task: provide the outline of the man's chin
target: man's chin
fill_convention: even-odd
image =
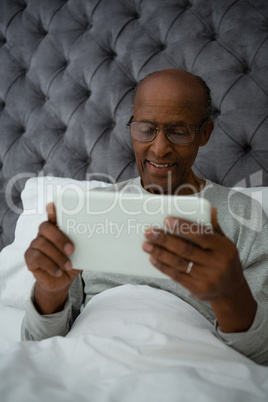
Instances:
[[[174,188],[174,183],[172,183],[171,177],[168,177],[171,175],[166,175],[166,177],[162,177],[160,178],[155,176],[153,177],[148,178],[148,177],[145,179],[141,178],[141,181],[144,189],[149,192],[155,194],[173,194],[175,189]]]

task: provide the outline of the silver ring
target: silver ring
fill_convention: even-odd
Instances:
[[[191,260],[188,265],[186,270],[186,274],[188,274],[189,275],[191,271],[194,264]]]

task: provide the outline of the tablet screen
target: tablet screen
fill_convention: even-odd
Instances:
[[[169,278],[151,265],[149,261],[149,255],[142,250],[142,245],[145,240],[144,233],[149,227],[167,229],[164,225],[164,219],[168,216],[175,216],[182,217],[194,223],[193,230],[199,230],[202,226],[211,222],[210,204],[206,199],[193,196],[177,196],[145,194],[130,194],[121,192],[101,191],[92,190],[85,192],[66,189],[57,192],[55,199],[58,226],[73,242],[76,250],[70,258],[75,269],[90,270],[100,272],[164,278]]]

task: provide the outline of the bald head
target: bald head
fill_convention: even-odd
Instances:
[[[133,101],[134,110],[137,103],[142,106],[143,98],[145,101],[145,97],[150,97],[151,99],[155,99],[160,96],[162,102],[164,103],[172,98],[173,98],[176,103],[176,97],[180,103],[180,107],[183,107],[182,102],[183,98],[184,109],[191,109],[195,114],[198,119],[205,119],[211,116],[211,102],[210,91],[205,82],[202,78],[180,69],[168,69],[155,72],[145,77],[138,85],[136,89]]]

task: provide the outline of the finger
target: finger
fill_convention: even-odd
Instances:
[[[33,258],[31,254],[32,250],[33,250],[34,257],[36,258],[36,267],[42,267],[49,272],[54,275],[56,271],[60,268],[64,271],[70,271],[72,268],[72,264],[66,255],[60,252],[55,246],[42,236],[38,236],[35,240],[32,241],[30,248],[30,262],[32,258]],[[44,258],[44,256],[48,257],[54,264],[56,267],[55,269],[53,265],[46,266],[46,264],[42,262],[42,258]],[[38,254],[34,253],[36,251],[40,253]],[[53,272],[50,272],[52,268]]]
[[[186,274],[185,272],[181,272],[166,264],[160,261],[155,259],[152,257],[150,257],[150,261],[155,268],[156,268],[163,273],[168,276],[176,282],[180,284],[189,290],[190,290],[192,284],[194,280],[193,276],[191,275]]]
[[[68,286],[72,284],[77,277],[81,272],[80,270],[73,270],[67,273],[65,272],[58,278],[57,279],[49,274],[45,271],[41,269],[36,269],[33,273],[33,274],[38,282],[41,286],[47,289],[51,292],[56,291],[58,291],[62,289],[66,289],[66,286]]]
[[[146,241],[143,245],[143,250],[147,252],[151,255],[150,260],[158,261],[158,262],[168,266],[182,273],[185,273],[189,264],[189,260],[182,258],[176,254],[172,253],[161,247],[156,246]]]
[[[198,265],[199,269],[194,269],[193,277],[200,278],[200,274],[203,279],[208,275],[207,260],[212,259],[209,257],[206,259],[204,264],[202,264],[197,259],[197,261],[193,258],[186,259],[168,251],[166,249],[145,242],[143,245],[143,249],[150,254],[150,259],[157,261],[165,266],[167,266],[174,270],[184,274],[189,274],[187,270],[190,264],[196,268]],[[190,271],[192,274],[192,269]]]
[[[168,231],[169,232],[174,235],[178,235],[178,236],[193,242],[200,247],[204,249],[211,249],[211,244],[212,236],[214,232],[212,224],[201,224],[176,217],[167,217],[164,222],[165,225]]]
[[[72,254],[74,251],[74,247],[70,239],[54,224],[49,221],[44,221],[39,227],[39,234],[48,240],[62,253],[68,256]]]
[[[48,218],[48,222],[49,221],[52,223],[56,224],[56,209],[54,203],[50,202],[52,203],[47,204],[46,209]]]
[[[69,282],[67,278],[62,275],[57,280],[52,276],[45,271],[37,268],[36,270],[32,272],[36,280],[40,285],[46,289],[49,289],[51,292],[60,290],[59,289],[59,281],[63,282],[61,283],[64,288],[68,283]]]
[[[25,253],[25,258],[27,265],[28,269],[36,276],[35,270],[36,271],[44,271],[49,275],[54,277],[58,277],[62,276],[63,272],[63,270],[52,260],[46,255],[41,252],[41,251],[33,249],[28,249]]]
[[[202,249],[199,245],[178,236],[170,233],[165,233],[163,230],[149,229],[145,233],[145,237],[151,242],[148,244],[146,244],[144,251],[154,255],[156,257],[161,257],[165,256],[164,251],[170,252],[176,256],[178,260],[181,259],[189,261],[197,262],[202,265],[207,265],[210,255],[206,249]],[[165,259],[164,263],[165,262],[171,265],[171,261]],[[174,256],[174,261],[176,258]]]
[[[221,235],[225,236],[225,235],[220,226],[217,219],[217,209],[214,207],[212,207],[211,210],[211,217],[212,225],[214,229],[215,232]]]

